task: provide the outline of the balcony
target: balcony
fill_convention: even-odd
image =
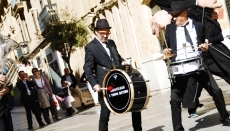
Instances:
[[[17,51],[18,56],[19,60],[21,57],[29,54],[29,50],[28,43],[27,41],[23,41],[25,42],[21,42],[19,43],[20,47]]]
[[[12,0],[12,4],[13,14],[15,17],[19,12],[23,11],[24,7],[22,3],[15,1],[17,0]]]
[[[41,33],[43,36],[49,31],[49,27],[48,25],[59,21],[58,12],[57,5],[55,4],[48,4],[50,5],[45,5],[41,12],[40,13],[38,17],[38,20],[40,28]]]

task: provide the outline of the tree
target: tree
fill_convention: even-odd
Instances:
[[[45,38],[47,42],[51,42],[51,48],[60,52],[62,55],[63,60],[67,62],[68,65],[71,72],[72,72],[72,69],[70,63],[70,59],[71,53],[75,51],[77,47],[83,47],[88,41],[87,39],[89,34],[87,28],[86,28],[81,20],[77,20],[76,17],[73,16],[65,10],[63,11],[62,9],[62,12],[60,16],[62,20],[54,21],[56,22],[51,22],[49,21],[45,23],[46,29],[48,26],[49,31],[46,33]]]

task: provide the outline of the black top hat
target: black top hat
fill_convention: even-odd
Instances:
[[[107,28],[111,29],[113,27],[110,27],[108,21],[105,19],[101,19],[97,20],[97,21],[96,25],[94,29],[103,29]]]
[[[186,1],[175,1],[177,2],[173,2],[171,5],[171,11],[169,11],[169,14],[173,14],[178,13],[184,11],[188,9],[188,6]]]

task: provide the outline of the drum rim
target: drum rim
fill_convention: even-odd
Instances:
[[[108,71],[104,78],[102,86],[105,87],[106,81],[105,83],[105,79],[107,79],[109,74],[114,71],[118,71],[122,73],[127,79],[127,81],[130,83],[128,83],[130,86],[130,95],[131,93],[130,98],[130,102],[128,107],[124,112],[120,113],[114,111],[110,106],[106,98],[106,95],[105,90],[102,90],[103,96],[103,98],[107,107],[112,113],[119,114],[123,114],[129,111],[131,108],[133,104],[134,100],[134,91],[133,93],[134,88],[131,80],[128,74],[124,71],[120,69],[112,69],[114,70],[110,70],[109,73]]]
[[[149,102],[151,94],[150,96],[150,83],[148,82],[144,82],[146,83],[147,93],[146,100],[144,106],[143,105],[142,109],[138,110],[140,111],[146,108]],[[141,73],[141,72],[137,70],[141,75],[142,74],[143,78],[145,81],[144,77],[145,78],[147,77],[143,76],[143,73]]]
[[[195,58],[191,58],[187,59],[174,62],[172,62],[171,61],[170,66],[178,65],[183,63],[187,63],[198,60],[201,61],[201,57],[193,57]]]

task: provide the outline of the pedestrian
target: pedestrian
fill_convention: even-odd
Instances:
[[[26,75],[24,71],[19,71],[18,76],[19,74],[20,80],[16,83],[16,87],[20,90],[21,94],[20,98],[20,102],[24,104],[23,105],[26,111],[27,122],[28,126],[28,130],[32,130],[33,128],[32,115],[32,111],[35,116],[37,121],[38,122],[40,127],[42,127],[46,125],[42,122],[41,113],[39,106],[38,100],[34,83],[30,81],[26,78]]]
[[[71,84],[70,82],[63,80],[61,80],[61,82],[63,89],[62,88],[65,99],[64,97],[64,104],[65,102],[67,109],[67,113],[69,113],[65,116],[71,116],[77,113],[77,109],[76,111],[75,107],[72,106],[71,102],[75,101],[74,100],[73,96],[72,96],[69,87],[70,89]]]
[[[37,94],[38,94],[38,98],[41,110],[42,110],[43,116],[47,124],[51,124],[51,122],[49,118],[49,109],[51,110],[51,114],[54,116],[57,121],[61,119],[57,110],[54,104],[54,102],[52,98],[53,92],[51,87],[46,77],[46,76],[40,74],[37,68],[33,68],[32,71],[32,72],[34,76],[32,79],[32,80],[36,86]]]
[[[67,81],[71,83],[70,88],[70,90],[73,96],[74,96],[74,93],[78,93],[77,94],[80,100],[81,106],[79,109],[81,109],[85,108],[85,103],[84,105],[83,99],[82,92],[79,87],[78,84],[76,77],[72,74],[68,68],[65,68],[64,71],[64,75],[60,78],[63,80]]]
[[[188,9],[186,1],[179,1],[171,3],[171,9],[170,13],[173,17],[174,23],[167,25],[166,30],[166,40],[169,48],[164,48],[164,52],[166,55],[174,53],[177,54],[171,58],[171,62],[179,62],[182,60],[188,60],[192,58],[200,59],[203,55],[203,53],[207,51],[209,47],[207,43],[205,43],[202,35],[203,31],[203,25],[187,17],[187,9]],[[181,131],[185,129],[182,125],[181,112],[181,100],[183,100],[183,97],[188,80],[192,77],[200,84],[204,87],[213,98],[215,102],[216,107],[219,112],[220,116],[220,120],[223,124],[223,126],[230,126],[230,122],[229,115],[226,109],[225,103],[221,89],[218,86],[216,82],[204,62],[203,67],[198,70],[191,70],[195,66],[188,66],[183,70],[189,70],[191,71],[180,76],[178,75],[173,75],[174,79],[172,80],[171,93],[171,100],[170,100],[172,115],[172,119],[174,131]],[[171,71],[177,74],[179,70],[175,69]],[[199,51],[197,47],[200,47]]]
[[[85,46],[85,61],[84,68],[85,74],[88,80],[88,81],[94,90],[94,91],[98,92],[99,102],[101,106],[101,110],[99,122],[99,131],[108,131],[108,124],[110,115],[110,111],[106,105],[103,96],[101,89],[100,89],[102,85],[103,80],[108,70],[112,69],[113,67],[120,66],[126,63],[122,57],[120,56],[118,52],[115,44],[113,40],[109,39],[108,38],[111,32],[110,31],[111,27],[109,25],[108,21],[105,19],[101,19],[97,20],[94,33],[95,33],[96,37],[90,42]],[[141,112],[132,112],[132,123],[134,131],[142,131],[141,120]]]

